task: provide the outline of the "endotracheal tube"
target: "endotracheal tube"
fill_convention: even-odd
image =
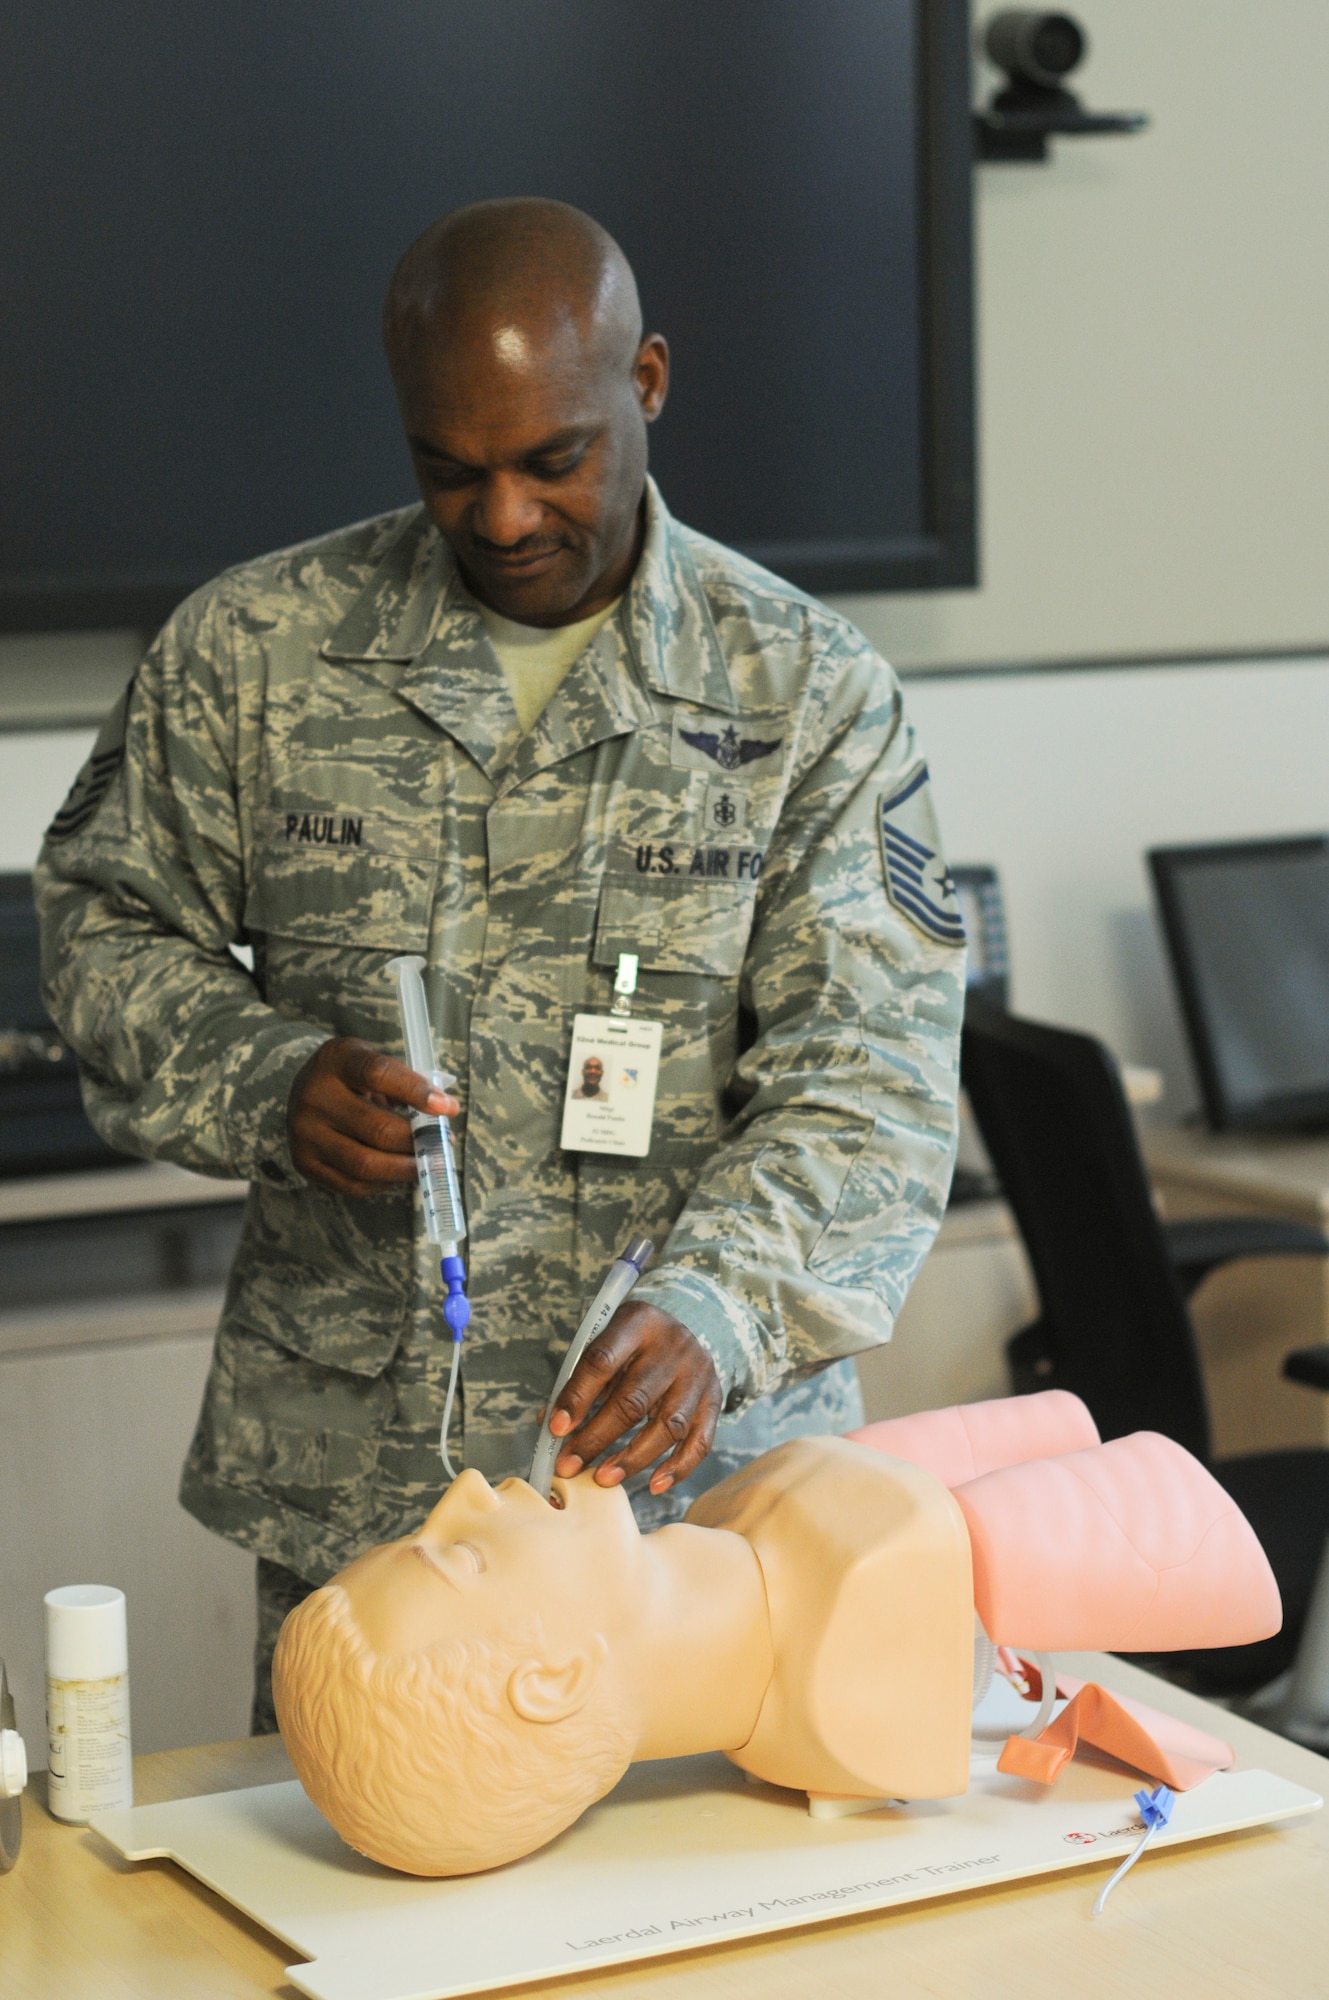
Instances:
[[[448,1431],[457,1388],[462,1338],[470,1317],[461,1247],[467,1229],[448,1118],[412,1110],[410,1120],[428,1238],[438,1246],[446,1292],[442,1313],[451,1334],[453,1349],[440,1434],[440,1451],[449,1479],[457,1477],[448,1452]],[[423,983],[424,958],[400,955],[389,962],[388,970],[396,975],[400,1017],[408,1064],[440,1091],[449,1090],[455,1079],[438,1067]]]

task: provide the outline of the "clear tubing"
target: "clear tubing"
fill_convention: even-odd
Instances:
[[[1157,1830],[1159,1822],[1155,1821],[1147,1826],[1135,1846],[1102,1888],[1093,1904],[1091,1915],[1096,1918],[1102,1915],[1107,1901],[1112,1891],[1139,1858]]]
[[[1014,1649],[1022,1660],[1034,1666],[1040,1675],[1041,1698],[1033,1720],[1016,1733],[1022,1738],[1034,1741],[1052,1718],[1057,1698],[1055,1669],[1048,1654],[1020,1647]],[[994,1662],[996,1650],[976,1618],[977,1633],[981,1635],[981,1641],[976,1637],[974,1704],[976,1708],[993,1680],[992,1669],[985,1658],[980,1663],[979,1648],[991,1648]],[[971,1768],[977,1773],[980,1769],[995,1768],[1000,1752],[990,1739],[971,1736]],[[985,1679],[980,1669],[986,1669]]]
[[[612,1265],[571,1342],[559,1370],[540,1431],[528,1483],[546,1500],[550,1499],[555,1463],[565,1440],[553,1436],[550,1427],[556,1403],[588,1345],[602,1331],[631,1290],[652,1254],[653,1245],[648,1238],[633,1238]]]
[[[1101,1915],[1112,1891],[1138,1859],[1155,1833],[1169,1823],[1176,1800],[1174,1792],[1167,1785],[1159,1784],[1154,1790],[1140,1789],[1134,1795],[1144,1826],[1144,1831],[1135,1846],[1101,1890],[1092,1907],[1092,1914],[1095,1918]]]
[[[440,1431],[440,1452],[444,1469],[449,1481],[456,1480],[457,1472],[450,1459],[448,1448],[448,1435],[457,1386],[461,1351],[460,1337],[454,1336],[452,1357]]]

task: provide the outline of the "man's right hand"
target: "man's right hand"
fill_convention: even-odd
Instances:
[[[341,1036],[325,1043],[297,1074],[288,1099],[287,1120],[291,1156],[297,1169],[307,1180],[342,1194],[362,1196],[416,1180],[410,1125],[393,1104],[437,1115],[456,1116],[460,1107],[454,1098],[437,1090],[423,1076],[360,1039]]]

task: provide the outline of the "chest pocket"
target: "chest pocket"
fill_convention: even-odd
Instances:
[[[303,804],[270,811],[257,830],[244,913],[246,930],[310,942],[402,952],[425,951],[437,877],[440,828],[422,815],[423,824],[391,819],[381,813],[349,813],[322,805],[305,810]]]
[[[741,970],[752,925],[756,883],[728,881],[692,881],[657,877],[641,880],[607,879],[601,888],[592,961],[598,966],[613,967],[621,953],[637,953],[642,970],[736,978]]]

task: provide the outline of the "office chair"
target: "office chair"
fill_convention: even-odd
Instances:
[[[1204,1386],[1186,1300],[1209,1271],[1237,1257],[1329,1253],[1329,1240],[1317,1229],[1271,1219],[1220,1217],[1165,1225],[1155,1210],[1117,1065],[1093,1037],[1021,1020],[972,999],[966,1010],[961,1074],[983,1137],[1019,1227],[1035,1277],[1041,1316],[1007,1344],[1016,1393],[1055,1386],[1071,1389],[1087,1403],[1105,1439],[1147,1428],[1174,1438],[1207,1464],[1250,1520],[1270,1560],[1282,1594],[1286,1622],[1277,1637],[1248,1647],[1202,1651],[1182,1656],[1197,1686],[1209,1693],[1244,1694],[1271,1682],[1291,1665],[1313,1595],[1329,1604],[1329,1585],[1314,1589],[1329,1530],[1329,1449],[1278,1450],[1214,1462]],[[1309,1385],[1329,1389],[1329,1346],[1287,1357],[1283,1373]]]

